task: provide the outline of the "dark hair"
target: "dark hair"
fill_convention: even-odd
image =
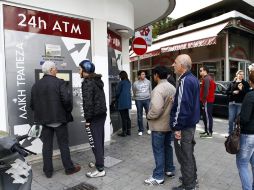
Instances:
[[[167,77],[169,73],[168,67],[167,69],[165,66],[158,66],[154,68],[152,72],[154,76],[156,73],[158,75],[160,79],[167,79]]]
[[[251,72],[249,75],[249,79],[254,85],[254,72]]]
[[[139,77],[141,74],[141,73],[145,73],[146,75],[146,71],[144,70],[139,70],[137,73]]]
[[[121,71],[119,74],[119,76],[121,79],[122,80],[130,80],[128,79],[128,75],[125,71]]]
[[[209,68],[208,67],[204,65],[205,66],[203,66],[199,69],[203,68],[202,69],[208,73],[209,73]]]

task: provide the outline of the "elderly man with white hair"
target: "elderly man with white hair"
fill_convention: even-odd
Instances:
[[[254,63],[250,64],[248,68],[250,73],[254,71]]]
[[[34,112],[34,122],[37,124],[43,125],[42,134],[41,138],[43,143],[42,151],[43,159],[43,171],[47,178],[51,178],[53,173],[52,152],[53,154],[53,141],[54,133],[56,133],[58,145],[61,153],[62,162],[64,166],[66,175],[70,175],[79,171],[82,168],[78,165],[74,166],[70,155],[68,135],[67,123],[73,120],[71,113],[73,107],[72,102],[72,96],[67,84],[65,81],[56,77],[57,69],[55,63],[51,61],[45,61],[42,66],[42,70],[44,74],[43,78],[36,82],[33,86],[31,92],[31,103],[30,107]]]
[[[195,190],[197,183],[197,172],[196,163],[194,155],[194,148],[195,142],[194,137],[195,133],[196,125],[199,121],[200,117],[200,105],[199,94],[200,90],[199,83],[198,79],[191,73],[191,69],[192,63],[191,58],[186,54],[182,54],[178,56],[173,64],[175,73],[179,75],[179,84],[177,88],[172,109],[170,115],[170,128],[174,131],[175,135],[174,144],[176,156],[178,161],[181,166],[181,171],[182,177],[179,179],[183,182],[180,186],[172,188],[174,190]]]

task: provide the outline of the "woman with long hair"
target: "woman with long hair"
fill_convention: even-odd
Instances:
[[[131,121],[129,115],[129,109],[131,109],[131,84],[128,78],[128,76],[126,72],[125,71],[121,71],[119,74],[119,76],[121,80],[118,85],[116,95],[117,103],[117,107],[120,113],[122,121],[122,133],[118,134],[120,136],[124,137],[128,135],[131,135]]]
[[[241,110],[242,100],[243,102],[244,97],[249,90],[249,84],[244,79],[244,73],[242,70],[238,70],[236,73],[236,77],[235,78],[230,84],[228,90],[227,88],[227,93],[229,96],[229,123],[228,134],[230,134],[232,133],[234,128],[235,128],[235,122],[236,118],[239,114]]]

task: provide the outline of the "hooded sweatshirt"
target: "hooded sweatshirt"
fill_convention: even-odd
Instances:
[[[134,99],[137,100],[145,100],[150,99],[152,89],[151,84],[149,80],[145,78],[144,80],[138,80],[134,82],[133,87],[133,91]]]
[[[89,122],[95,117],[101,115],[106,114],[107,111],[105,98],[105,94],[103,89],[104,85],[102,80],[101,79],[102,76],[95,73],[91,73],[88,77],[85,77],[82,83],[82,92],[83,102],[84,118],[85,118],[87,122]]]

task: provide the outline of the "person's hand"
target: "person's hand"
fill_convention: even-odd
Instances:
[[[175,138],[178,140],[182,139],[181,138],[181,131],[175,131],[174,135],[175,133]]]
[[[239,90],[235,90],[234,92],[233,90],[233,94],[239,94]]]
[[[238,89],[241,90],[243,89],[243,84],[241,83],[238,84]]]

